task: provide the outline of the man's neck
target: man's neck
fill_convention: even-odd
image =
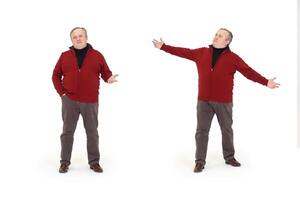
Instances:
[[[89,45],[86,44],[86,45],[82,47],[78,47],[72,46],[75,48],[73,49],[79,50],[84,49]]]
[[[213,48],[218,49],[224,49],[228,47],[229,46],[223,46],[219,47],[212,45]]]

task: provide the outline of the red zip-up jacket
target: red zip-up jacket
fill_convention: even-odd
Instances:
[[[233,94],[234,75],[237,70],[247,78],[253,81],[261,84],[267,86],[268,80],[264,77],[251,68],[235,53],[231,52],[229,48],[223,51],[220,56],[216,62],[215,66],[212,69],[212,58],[213,50],[211,44],[209,48],[205,47],[196,49],[191,49],[171,46],[164,44],[162,45],[161,50],[177,56],[185,58],[196,62],[197,67],[198,71],[198,100],[226,103],[231,103]]]
[[[78,65],[77,60],[74,49],[71,48],[67,51],[62,53],[53,71],[52,80],[55,88],[60,96],[65,94],[71,99],[75,101],[90,103],[98,102],[99,91],[100,81],[100,74],[102,79],[106,82],[112,74],[107,64],[103,55],[98,51],[93,49],[90,44],[80,70]]]

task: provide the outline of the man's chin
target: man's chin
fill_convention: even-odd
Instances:
[[[79,44],[81,45],[77,45],[73,47],[77,49],[82,49],[86,47],[88,45],[84,44],[86,45],[83,44]]]

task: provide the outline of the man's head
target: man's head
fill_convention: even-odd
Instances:
[[[85,48],[87,45],[87,32],[85,28],[81,27],[76,27],[72,29],[70,33],[71,40],[73,44],[74,48],[79,49]]]
[[[233,35],[228,29],[222,28],[220,29],[219,29],[217,33],[216,33],[214,38],[213,41],[213,47],[218,48],[224,48],[230,44],[232,40],[233,36]]]

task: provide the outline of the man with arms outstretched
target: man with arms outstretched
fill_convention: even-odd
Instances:
[[[196,49],[191,49],[171,46],[164,43],[162,39],[152,41],[155,47],[171,54],[194,61],[196,63],[198,72],[198,93],[197,116],[197,128],[195,137],[196,141],[195,167],[193,172],[201,172],[204,168],[206,161],[208,138],[210,128],[213,117],[216,114],[222,133],[222,141],[223,155],[226,164],[237,167],[241,165],[234,157],[235,153],[233,140],[232,119],[232,101],[234,73],[238,71],[247,78],[273,89],[279,87],[278,83],[274,82],[275,78],[271,79],[267,79],[248,66],[239,56],[231,51],[229,47],[233,37],[232,33],[228,29],[222,28],[218,30],[213,39],[213,43],[209,47],[205,47]]]

